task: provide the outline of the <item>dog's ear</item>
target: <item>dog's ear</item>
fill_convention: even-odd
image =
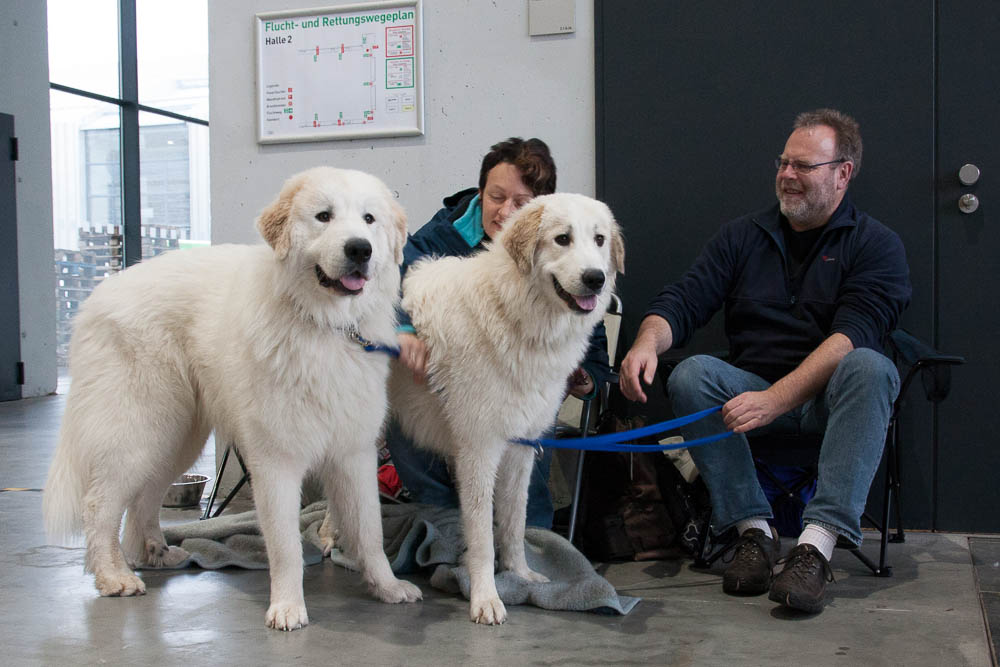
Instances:
[[[508,253],[522,272],[526,274],[531,272],[533,264],[541,227],[544,205],[538,204],[533,206],[529,204],[515,215],[513,219],[508,221],[509,229],[506,229],[503,235],[503,243]]]
[[[283,260],[288,254],[291,245],[290,232],[290,216],[292,205],[292,200],[301,187],[301,181],[297,180],[293,182],[286,183],[277,199],[265,208],[261,213],[256,222],[258,231],[267,243],[271,246],[279,260]]]
[[[624,237],[621,227],[613,221],[612,225],[611,244],[610,255],[613,269],[618,273],[624,274],[625,249],[624,244]]]
[[[403,250],[408,238],[407,223],[407,216],[403,207],[393,198],[390,201],[390,208],[393,219],[394,232],[393,237],[393,241],[396,264],[402,264],[403,260]]]

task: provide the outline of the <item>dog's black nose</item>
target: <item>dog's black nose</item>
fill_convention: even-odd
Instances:
[[[372,254],[372,246],[368,240],[360,238],[353,238],[348,240],[344,247],[344,252],[347,258],[356,263],[360,264],[368,261]]]
[[[603,287],[605,280],[605,276],[603,272],[597,269],[588,269],[583,272],[581,279],[584,285],[593,290],[598,291]]]

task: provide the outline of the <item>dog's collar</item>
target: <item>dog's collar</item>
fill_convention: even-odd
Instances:
[[[337,330],[344,334],[349,340],[359,345],[365,352],[382,352],[394,358],[398,358],[400,354],[400,349],[394,346],[384,345],[373,342],[363,337],[356,326],[351,325],[347,327],[337,327]]]

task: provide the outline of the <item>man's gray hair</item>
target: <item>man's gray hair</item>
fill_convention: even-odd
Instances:
[[[855,178],[860,170],[862,155],[862,142],[859,125],[855,119],[845,113],[832,109],[825,108],[801,113],[796,118],[793,126],[793,130],[817,126],[829,126],[835,131],[837,158],[850,161],[854,164],[851,176],[851,180]]]

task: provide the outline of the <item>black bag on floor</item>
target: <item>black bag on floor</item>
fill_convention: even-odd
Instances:
[[[700,495],[697,484],[688,484],[674,465],[661,451],[645,453],[587,452],[584,464],[584,481],[581,506],[582,520],[582,552],[593,560],[650,560],[679,556],[681,549],[693,553],[700,522],[707,519],[707,492]],[[618,432],[643,426],[642,419],[637,417],[622,419],[607,411],[598,427],[600,433]],[[657,441],[655,435],[650,439],[635,441],[650,444]]]

